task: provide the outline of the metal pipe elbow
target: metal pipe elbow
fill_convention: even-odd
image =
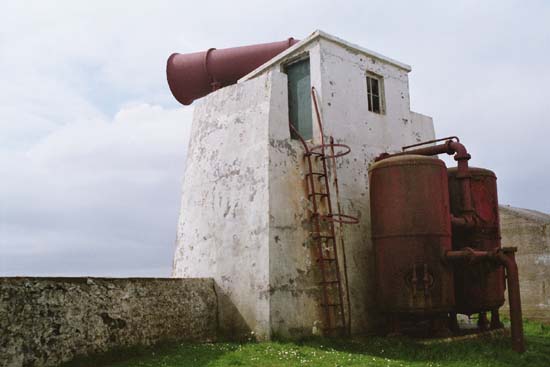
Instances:
[[[471,156],[467,151],[466,147],[462,144],[459,142],[451,140],[447,140],[446,144],[448,148],[448,154],[451,155],[454,153],[454,159],[457,161],[466,160],[470,160]]]

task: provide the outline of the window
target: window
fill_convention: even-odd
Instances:
[[[292,125],[305,140],[311,139],[313,134],[312,127],[312,116],[310,70],[310,64],[309,59],[304,59],[286,66],[285,69],[288,79],[288,97],[289,119]],[[291,138],[298,139],[298,137],[291,129]]]
[[[382,77],[377,76],[369,73],[366,78],[367,84],[368,106],[368,110],[374,113],[380,114],[384,113],[383,90],[383,82]]]

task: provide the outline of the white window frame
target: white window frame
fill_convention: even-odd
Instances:
[[[385,102],[385,97],[384,78],[377,74],[367,71],[365,78],[365,83],[367,91],[367,95],[368,111],[372,113],[383,115],[386,113]],[[372,98],[372,94],[368,87],[368,78],[377,80],[378,84],[379,92],[379,111],[381,112],[376,112],[369,107],[374,106]]]

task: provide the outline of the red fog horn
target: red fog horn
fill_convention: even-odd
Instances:
[[[217,89],[236,83],[239,79],[298,42],[292,37],[284,41],[231,48],[217,50],[212,48],[202,52],[183,54],[174,53],[167,60],[167,78],[170,89],[175,98],[184,105],[190,105],[194,100],[202,97]]]

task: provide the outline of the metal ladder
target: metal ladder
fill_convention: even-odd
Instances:
[[[358,219],[348,215],[342,214],[339,199],[338,183],[336,169],[336,159],[350,153],[351,149],[347,145],[334,143],[332,135],[327,145],[324,141],[324,134],[316,96],[316,88],[312,87],[311,92],[321,137],[321,144],[310,146],[300,135],[291,123],[290,126],[303,145],[307,171],[305,175],[307,196],[311,204],[310,210],[311,212],[312,230],[310,234],[312,242],[316,250],[316,261],[320,271],[321,302],[320,306],[323,312],[323,335],[330,336],[350,335],[351,308],[350,303],[345,255],[345,247],[341,226],[340,231],[340,238],[344,263],[345,290],[342,285],[339,261],[338,256],[335,223],[344,224],[358,224]],[[329,167],[332,173],[333,182],[336,192],[337,212],[333,211],[330,188]],[[348,308],[348,316],[347,323],[344,307],[344,291]],[[336,153],[335,148],[342,149],[341,152]]]

